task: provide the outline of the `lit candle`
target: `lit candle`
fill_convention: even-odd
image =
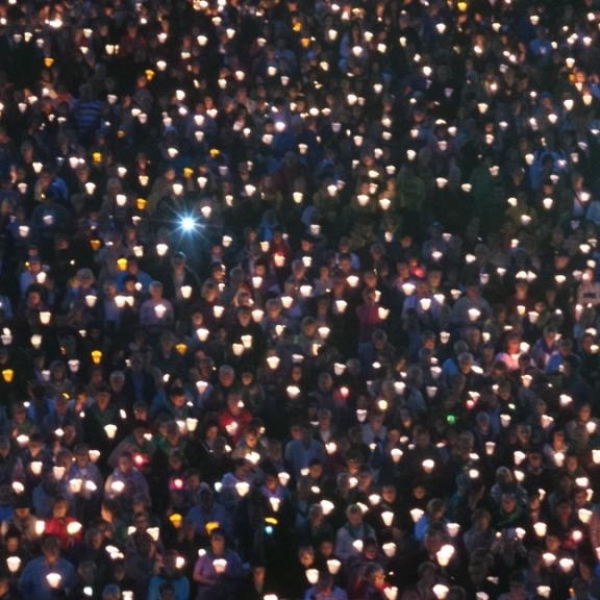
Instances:
[[[386,527],[391,527],[392,524],[394,519],[394,513],[391,511],[384,511],[381,513],[381,517]]]
[[[448,565],[451,559],[454,554],[455,550],[453,546],[449,544],[444,544],[436,553],[436,557],[440,565],[440,566],[444,567]]]
[[[8,568],[11,573],[16,573],[19,569],[21,565],[21,558],[17,556],[9,556],[6,560]]]
[[[319,572],[316,568],[306,569],[306,575],[307,579],[311,585],[316,585],[319,579]]]
[[[46,574],[46,579],[48,583],[52,589],[56,589],[59,587],[62,580],[62,576],[59,573],[53,572]]]
[[[236,482],[235,487],[237,493],[242,497],[246,496],[250,489],[250,485],[248,482],[242,481],[238,481],[240,482]]]
[[[67,532],[69,536],[74,536],[78,534],[81,530],[82,528],[82,524],[76,521],[72,521],[74,522],[70,522],[67,526]]]
[[[227,567],[227,560],[222,558],[218,558],[213,560],[213,566],[217,574],[220,574],[224,573]]]
[[[418,508],[414,508],[410,510],[410,514],[412,519],[414,523],[416,523],[420,520],[424,513],[423,509]]]
[[[403,452],[401,449],[397,448],[393,448],[390,452],[390,454],[394,463],[398,463],[402,457],[403,456]]]

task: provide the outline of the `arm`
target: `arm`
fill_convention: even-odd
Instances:
[[[200,584],[205,585],[214,585],[217,581],[216,577],[208,576],[205,572],[204,565],[207,559],[205,555],[204,557],[200,557],[196,563],[193,574],[193,581]]]
[[[34,591],[34,587],[33,583],[34,579],[34,574],[30,563],[26,565],[18,584],[19,590],[23,598],[32,598]]]

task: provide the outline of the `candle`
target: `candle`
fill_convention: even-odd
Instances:
[[[392,586],[390,587],[384,588],[384,594],[386,598],[386,600],[396,600],[398,592],[398,588],[396,586]]]
[[[341,562],[337,559],[328,559],[327,562],[327,567],[329,572],[333,575],[337,574],[339,571],[341,566]]]
[[[402,284],[401,288],[403,292],[406,296],[409,296],[413,294],[416,288],[415,284],[414,284],[410,282],[405,282],[407,283]]]
[[[11,573],[16,573],[19,569],[21,565],[21,558],[17,556],[9,556],[6,560],[8,568]]]
[[[73,494],[76,494],[80,492],[82,488],[83,480],[79,478],[74,478],[69,481],[69,485],[70,489]]]
[[[55,589],[59,587],[62,579],[62,577],[59,573],[51,572],[46,575],[46,579],[51,588]]]
[[[397,448],[393,448],[390,452],[390,454],[394,463],[398,463],[402,457],[403,456],[403,452],[401,449]]]
[[[449,544],[444,544],[436,553],[436,557],[440,565],[440,566],[444,567],[448,565],[455,551],[454,547]]]
[[[436,387],[438,386],[426,386],[426,391],[427,395],[429,398],[433,398],[436,396],[438,388]]]
[[[472,308],[468,309],[468,316],[470,321],[475,321],[480,317],[481,313],[477,308]]]
[[[218,558],[213,560],[213,566],[217,574],[220,574],[224,573],[227,567],[227,560],[222,558]]]
[[[444,600],[447,596],[449,592],[449,587],[443,584],[439,583],[433,586],[432,590],[437,600]]]
[[[73,536],[80,532],[82,528],[82,524],[78,522],[74,521],[67,525],[67,532],[69,536]]]
[[[85,297],[85,301],[87,306],[91,308],[95,306],[97,300],[97,296],[93,294],[87,294]]]
[[[556,560],[556,555],[550,552],[544,552],[542,556],[544,563],[547,567],[551,566]]]
[[[394,513],[391,511],[385,511],[381,513],[381,517],[386,527],[391,527],[394,517]]]
[[[306,569],[306,575],[307,579],[311,585],[316,585],[319,579],[319,572],[316,568]]]
[[[515,465],[519,466],[526,457],[526,455],[524,452],[516,450],[513,454],[513,458]]]
[[[117,480],[112,482],[110,487],[113,492],[117,494],[121,494],[125,488],[125,483],[122,481]]]
[[[335,302],[335,306],[338,313],[343,314],[345,311],[347,307],[347,302],[343,300],[336,300]]]
[[[369,499],[369,503],[373,506],[375,506],[379,504],[381,500],[381,496],[378,494],[370,494],[368,498]]]
[[[235,486],[236,492],[242,497],[246,496],[250,489],[250,484],[244,481],[240,481],[235,484]]]
[[[559,560],[559,566],[562,571],[566,573],[572,570],[572,569],[574,565],[574,560],[568,557],[564,557]]]
[[[414,508],[410,510],[410,514],[412,519],[414,523],[417,523],[420,519],[423,516],[424,512],[422,509],[418,508]]]
[[[280,363],[280,358],[277,356],[273,355],[266,358],[267,363],[270,369],[274,370],[277,369]]]

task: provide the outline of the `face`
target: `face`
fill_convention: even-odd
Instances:
[[[132,466],[132,462],[129,456],[120,456],[118,462],[118,466],[121,471],[125,473],[129,472],[131,470]]]
[[[307,551],[300,553],[299,558],[301,565],[306,568],[310,567],[312,565],[314,557],[312,553]]]
[[[220,555],[223,554],[225,547],[225,539],[221,536],[213,536],[211,539],[211,548],[214,554]]]
[[[501,503],[502,505],[502,509],[507,513],[512,513],[516,508],[516,499],[512,496],[503,496],[502,499]]]
[[[358,527],[362,522],[362,514],[358,511],[354,512],[352,512],[348,514],[348,521],[352,527]]]

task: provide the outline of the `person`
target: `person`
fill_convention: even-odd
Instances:
[[[343,560],[347,559],[352,556],[358,556],[362,549],[367,538],[372,539],[376,538],[374,530],[364,521],[361,508],[356,504],[350,504],[346,510],[346,514],[347,522],[336,531],[335,546],[334,554]]]
[[[333,579],[330,574],[323,574],[316,585],[309,588],[304,595],[304,600],[347,600],[348,596],[344,590],[338,586],[334,585]]]
[[[160,572],[151,578],[149,584],[147,598],[149,600],[160,600],[165,597],[165,588],[168,584],[171,590],[173,600],[187,600],[190,596],[190,581],[182,574],[178,564],[178,556],[176,551],[172,550],[165,553],[163,560],[163,566]]]
[[[54,590],[62,591],[66,598],[75,585],[75,570],[72,564],[60,555],[60,541],[56,537],[49,535],[44,538],[41,545],[42,555],[32,559],[26,564],[19,580],[19,592],[26,598],[39,598],[45,600],[50,600],[54,597]]]
[[[297,477],[300,475],[302,469],[307,468],[311,460],[315,458],[324,461],[325,459],[325,453],[323,444],[313,438],[312,439],[310,426],[305,423],[300,426],[299,437],[288,442],[285,448],[284,456],[291,472]]]
[[[241,569],[242,565],[240,558],[234,551],[226,548],[224,530],[217,528],[212,531],[210,538],[210,547],[200,555],[194,566],[193,579],[198,585],[196,599],[201,600],[215,597],[217,595],[233,599],[238,581],[242,573]]]
[[[106,498],[111,499],[117,499],[123,506],[125,511],[130,508],[132,499],[137,496],[149,497],[149,488],[145,477],[134,465],[133,456],[130,451],[124,450],[119,457],[117,466],[113,471],[106,479],[104,490]]]

